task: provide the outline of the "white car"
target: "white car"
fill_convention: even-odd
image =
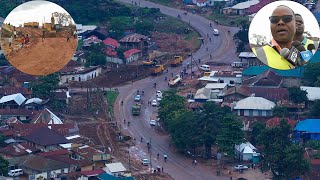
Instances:
[[[136,95],[134,99],[136,100],[134,101],[140,101],[141,99],[141,95]]]
[[[156,95],[158,98],[162,98],[162,92],[161,91],[157,91]]]
[[[147,166],[150,164],[150,163],[149,159],[146,158],[141,160],[142,165]]]
[[[235,170],[244,170],[248,169],[248,167],[240,164],[241,165],[237,165],[233,168],[235,168]]]
[[[156,120],[150,120],[150,125],[152,126],[156,126]]]
[[[157,106],[158,104],[157,100],[153,100],[151,104],[153,106]]]
[[[219,31],[217,29],[213,29],[213,34],[217,36],[219,35]]]

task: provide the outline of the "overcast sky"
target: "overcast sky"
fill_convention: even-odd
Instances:
[[[25,22],[39,22],[41,27],[43,22],[51,23],[51,16],[53,12],[57,12],[70,14],[68,12],[58,5],[54,3],[46,1],[42,1],[38,0],[36,1],[30,1],[20,5],[10,12],[8,16],[6,18],[4,22],[5,23],[9,23],[15,26],[17,26],[21,25]]]
[[[291,8],[294,12],[299,14],[303,16],[305,27],[305,31],[310,32],[313,38],[314,37],[320,37],[320,32],[318,23],[316,19],[313,15],[307,8],[300,4],[292,1],[278,1],[271,3],[262,8],[255,16],[250,25],[249,32],[249,40],[252,45],[253,43],[252,38],[253,34],[255,34],[262,35],[266,37],[267,42],[271,41],[272,37],[270,29],[270,23],[269,18],[276,7],[280,5],[285,5]]]

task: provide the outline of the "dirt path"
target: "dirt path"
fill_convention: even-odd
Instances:
[[[26,47],[22,48],[17,51],[10,53],[7,58],[11,64],[21,71],[33,75],[46,75],[57,71],[63,68],[69,61],[73,55],[76,49],[77,45],[77,40],[70,37],[70,42],[66,42],[66,38],[46,38],[43,43],[41,39],[37,39],[34,41],[32,41],[30,47]]]

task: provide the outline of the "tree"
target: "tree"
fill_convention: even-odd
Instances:
[[[297,103],[302,103],[307,101],[308,100],[307,96],[307,92],[303,90],[302,90],[298,87],[292,87],[288,89],[289,93],[289,98],[292,102]]]
[[[303,148],[297,145],[293,145],[289,137],[290,133],[290,126],[286,121],[282,120],[280,123],[280,126],[272,128],[266,128],[258,137],[257,143],[263,147],[262,152],[262,170],[267,171],[271,169],[275,177],[284,177],[287,179],[294,176],[299,175],[308,171],[308,163],[304,160],[303,155]]]
[[[8,170],[9,162],[6,160],[1,156],[0,157],[0,173],[4,175],[8,173]]]
[[[320,100],[315,100],[311,108],[310,112],[310,116],[314,117],[315,118],[320,118]]]
[[[275,106],[272,110],[273,116],[277,117],[281,117],[281,118],[289,116],[288,115],[288,111],[286,107],[280,106]]]
[[[118,58],[125,60],[124,51],[125,52],[123,48],[120,47],[116,49],[117,54]],[[127,61],[123,61],[125,62]],[[124,63],[124,64],[125,64],[126,63]]]
[[[173,117],[174,119],[174,114],[175,112],[180,110],[184,110],[185,108],[184,102],[185,100],[183,97],[179,96],[176,94],[176,90],[172,89],[173,90],[170,90],[163,92],[163,97],[159,104],[158,117],[159,117],[161,122],[163,122],[164,127],[168,129],[169,127],[170,122],[171,124]]]
[[[154,29],[154,25],[149,21],[140,21],[136,23],[135,26],[136,32],[144,35],[150,35],[150,31],[153,31]]]
[[[72,17],[68,14],[66,13],[54,12],[53,15],[54,16],[56,20],[56,24],[59,24],[61,26],[66,26],[70,24],[73,24],[72,19]]]
[[[228,154],[228,156],[233,156],[234,152],[234,147],[236,144],[240,144],[244,139],[244,134],[241,128],[242,128],[242,125],[240,121],[233,115],[226,115],[223,119],[221,123],[221,127],[217,136],[217,143],[219,147],[220,150]]]
[[[259,121],[255,124],[254,125],[252,129],[252,139],[251,137],[252,141],[252,144],[255,146],[257,143],[257,139],[260,134],[264,131],[266,127],[265,124]]]
[[[291,144],[291,145],[286,148],[285,148],[284,152],[285,156],[283,160],[283,161],[286,166],[284,169],[283,173],[285,174],[286,179],[290,179],[304,174],[310,171],[310,162],[307,161],[304,157],[304,148],[298,144]]]
[[[313,84],[314,83],[318,80],[318,77],[320,77],[320,62],[317,62],[313,63],[309,63],[305,66],[304,73],[303,77],[308,81]]]
[[[0,134],[0,147],[3,147],[7,145],[4,141],[7,139],[3,134]]]
[[[45,76],[41,76],[36,82],[32,82],[30,86],[33,92],[34,97],[43,98],[45,99],[50,98],[54,98],[54,92],[59,86],[59,75],[55,73]]]
[[[266,39],[266,37],[262,35],[254,34],[253,33],[253,37],[250,39],[254,42],[252,43],[256,45],[262,46],[267,44]]]
[[[94,66],[105,65],[106,63],[106,56],[104,54],[100,53],[91,52],[87,58],[86,64],[87,68],[89,66]]]
[[[221,130],[222,125],[224,121],[224,117],[230,115],[231,113],[230,109],[228,108],[222,108],[212,102],[205,102],[203,106],[197,113],[199,114],[199,118],[194,121],[198,121],[199,130],[201,133],[201,138],[199,139],[202,139],[205,147],[205,157],[207,158],[211,158],[211,152],[212,146],[217,140],[217,136]]]

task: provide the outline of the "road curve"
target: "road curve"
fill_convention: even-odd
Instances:
[[[123,131],[125,131],[137,139],[136,150],[133,154],[137,154],[141,157],[149,158],[150,154],[147,152],[146,141],[151,141],[151,154],[152,166],[155,167],[159,165],[164,167],[164,171],[170,174],[175,180],[213,180],[226,180],[230,177],[216,176],[212,167],[200,163],[196,166],[192,166],[191,160],[176,152],[170,146],[170,137],[164,133],[160,133],[154,128],[150,127],[149,122],[150,116],[153,111],[156,111],[156,108],[147,105],[147,101],[155,98],[155,94],[156,90],[163,90],[167,88],[167,82],[163,80],[165,76],[170,77],[171,73],[178,74],[182,67],[176,68],[169,68],[169,72],[156,77],[149,77],[118,88],[120,92],[114,107],[114,112],[116,119],[121,126]],[[190,23],[190,25],[194,27],[204,39],[204,43],[198,51],[193,54],[194,59],[201,59],[202,62],[209,61],[230,63],[237,59],[235,52],[235,46],[232,39],[232,34],[236,32],[238,28],[230,28],[217,25],[205,18],[194,14],[183,15],[183,11],[167,7],[147,1],[140,0],[140,7],[159,8],[162,13],[170,16],[177,17],[179,13],[184,21]],[[140,116],[131,116],[131,107],[134,103],[133,99],[137,90],[144,90],[145,94],[142,98],[145,102],[142,106],[142,111]],[[217,28],[220,32],[220,36],[213,36],[212,31],[213,28]],[[164,154],[168,155],[168,162],[164,163],[163,158]],[[130,121],[130,125],[128,128],[127,124],[122,124],[125,118],[127,122]],[[131,3],[133,2],[130,0],[118,0],[122,2]],[[153,88],[153,83],[157,82],[157,88]],[[186,63],[190,62],[190,57],[183,62]],[[212,38],[212,42],[209,42],[208,34]],[[120,101],[124,101],[124,106],[120,105]],[[144,141],[140,143],[140,137],[143,137]],[[160,155],[160,159],[157,159],[158,152]],[[210,21],[213,27],[209,27]],[[210,54],[214,57],[210,60]],[[230,34],[226,31],[231,30]]]

